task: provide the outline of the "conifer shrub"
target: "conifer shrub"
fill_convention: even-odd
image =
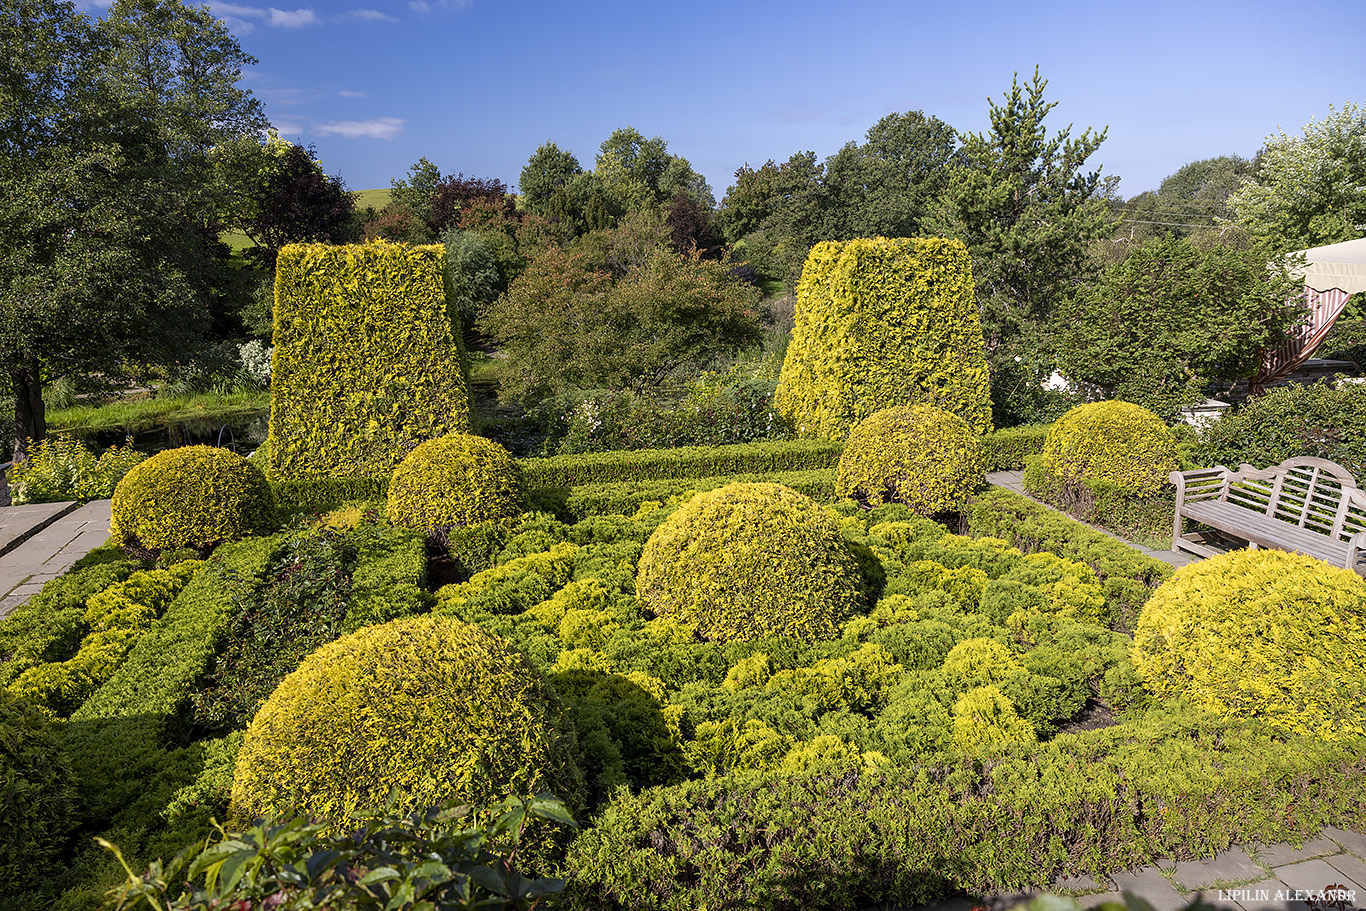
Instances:
[[[208,446],[191,446],[163,451],[134,467],[119,483],[112,498],[110,537],[117,544],[159,551],[188,547],[204,552],[222,542],[271,532],[276,524],[276,508],[271,488],[264,474],[255,464],[227,449]]]
[[[1366,735],[1366,583],[1355,573],[1306,556],[1273,550],[1232,551],[1182,568],[1155,592],[1143,609],[1133,636],[1132,663],[1157,696],[1183,696],[1198,706],[1225,717],[1261,718],[1277,728],[1330,740]]]
[[[988,371],[967,249],[960,241],[933,238],[899,239],[879,238],[817,243],[808,256],[797,291],[796,321],[775,395],[775,408],[801,435],[841,440],[853,424],[884,408],[914,404],[930,405],[957,415],[980,434],[992,429]]]
[[[524,509],[521,471],[514,460],[498,443],[471,434],[455,433],[421,443],[408,454],[394,472],[388,488],[387,517],[394,524],[433,534],[454,527],[462,527],[513,518]]]
[[[28,884],[43,875],[51,872],[58,850],[72,820],[73,785],[71,772],[57,734],[51,729],[46,715],[16,696],[0,688],[0,885],[6,892]]]
[[[853,426],[839,462],[836,495],[851,498],[873,507],[889,502],[903,503],[918,515],[930,516],[958,509],[986,482],[981,437],[958,416],[925,404],[882,409]]]
[[[1147,600],[1134,631],[1133,665],[1159,697],[1181,695],[1202,708],[1225,717],[1258,717],[1278,728],[1331,740],[1366,734],[1366,583],[1357,574],[1306,556],[1274,550],[1236,550],[1182,567]]]
[[[307,814],[345,828],[350,814],[384,805],[391,788],[397,788],[400,809],[422,808],[450,799],[482,806],[511,794],[555,793],[575,809],[582,805],[583,784],[573,732],[563,719],[558,697],[521,655],[492,633],[451,618],[418,615],[366,628],[322,646],[281,682],[247,729],[233,780],[232,803],[235,818]]]
[[[1047,473],[1061,482],[1079,484],[1084,480],[1111,482],[1128,495],[1138,497],[1154,495],[1168,483],[1170,472],[1178,468],[1175,439],[1160,417],[1141,406],[1115,400],[1076,406],[1052,424],[1041,457],[1041,465]]]
[[[466,432],[469,427],[468,381],[462,344],[447,309],[444,279],[444,247],[377,243],[343,246],[319,244],[288,245],[281,250],[276,269],[272,374],[272,401],[268,446],[268,470],[272,479],[295,480],[313,477],[369,478],[389,473],[416,444],[453,432]]]
[[[768,483],[737,483],[694,496],[656,529],[646,543],[637,567],[636,594],[655,614],[694,627],[703,638],[729,641],[783,634],[806,640],[834,637],[840,623],[862,603],[861,578],[856,559],[842,538],[838,524],[811,499],[779,485]]]

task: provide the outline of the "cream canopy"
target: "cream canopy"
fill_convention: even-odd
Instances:
[[[1366,293],[1366,238],[1312,248],[1301,252],[1307,261],[1307,266],[1303,271],[1304,281],[1308,287],[1321,292],[1336,288],[1349,294]]]

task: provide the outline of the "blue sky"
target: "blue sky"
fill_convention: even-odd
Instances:
[[[209,8],[231,26],[246,51],[260,60],[244,78],[284,137],[315,146],[325,170],[341,174],[351,190],[387,186],[424,155],[443,170],[513,183],[539,144],[551,139],[591,169],[600,143],[618,126],[661,137],[709,180],[719,201],[738,168],[810,149],[824,159],[888,113],[922,109],[964,132],[988,128],[988,97],[1000,101],[1017,70],[1026,79],[1038,64],[1056,106],[1046,122],[1052,129],[1110,128],[1093,162],[1120,179],[1125,197],[1150,189],[1187,162],[1225,153],[1250,157],[1279,126],[1292,134],[1347,102],[1366,103],[1366,0],[1086,2],[761,2],[701,0],[689,3],[516,0],[347,0],[281,8],[212,1]]]

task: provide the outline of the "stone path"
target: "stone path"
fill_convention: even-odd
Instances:
[[[98,500],[79,507],[76,503],[38,504],[0,508],[0,619],[36,594],[47,581],[66,572],[77,560],[107,540],[109,530],[110,500]]]

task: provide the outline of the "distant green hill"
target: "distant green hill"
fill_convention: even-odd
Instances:
[[[374,207],[377,211],[381,209],[391,200],[391,188],[382,188],[353,191],[356,198],[356,206],[357,210],[363,210],[368,206]]]

